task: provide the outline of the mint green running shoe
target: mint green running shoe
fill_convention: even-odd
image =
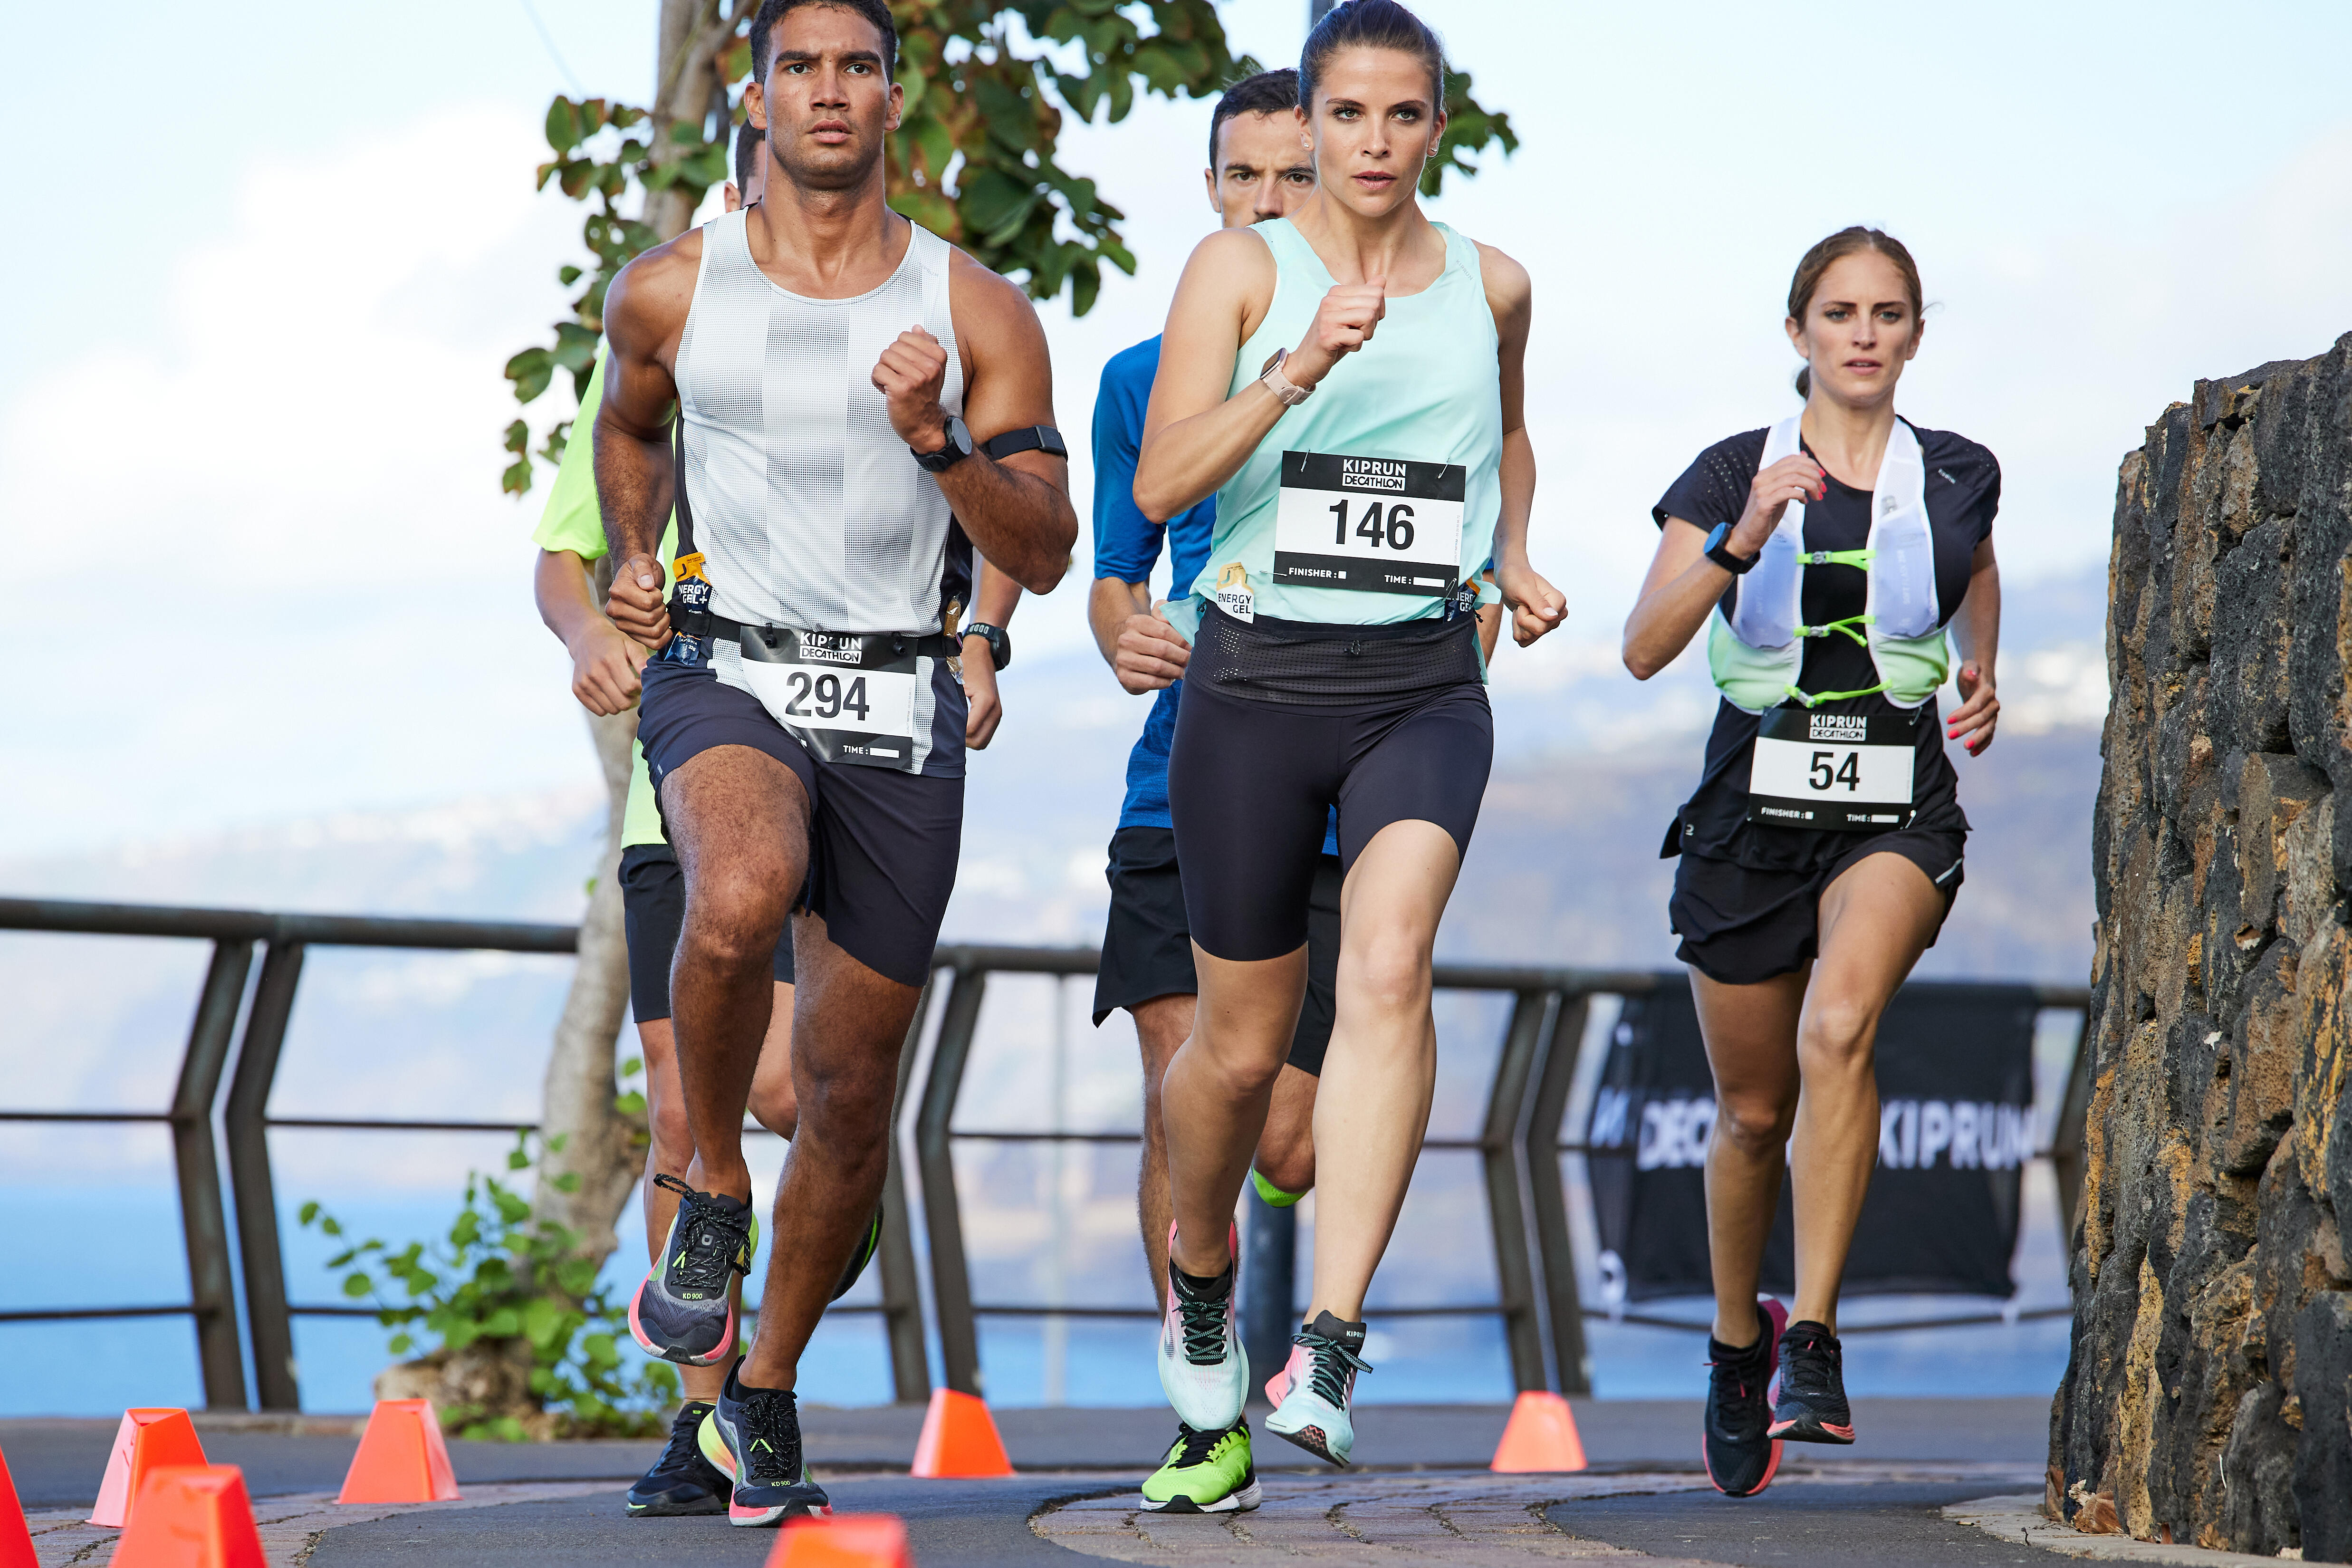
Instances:
[[[1202,1431],[1180,1423],[1180,1435],[1160,1468],[1142,1484],[1143,1510],[1213,1514],[1253,1510],[1260,1505],[1262,1491],[1255,1475],[1249,1431],[1245,1421],[1222,1431]]]

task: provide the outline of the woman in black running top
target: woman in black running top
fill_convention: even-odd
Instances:
[[[1922,297],[1913,259],[1891,237],[1857,226],[1823,239],[1797,268],[1785,330],[1801,357],[1801,414],[1709,447],[1654,508],[1661,542],[1624,633],[1623,658],[1639,679],[1665,668],[1703,628],[1721,700],[1699,787],[1676,814],[1662,854],[1679,858],[1669,911],[1689,972],[1716,1086],[1717,1117],[1705,1176],[1716,1307],[1703,1450],[1717,1488],[1747,1496],[1769,1484],[1783,1441],[1853,1442],[1835,1329],[1839,1283],[1878,1146],[1874,1037],[1884,1007],[1937,933],[1960,882],[1967,826],[1945,741],[1981,755],[1995,735],[1999,580],[1990,533],[2000,489],[1998,463],[1981,445],[1897,419],[1895,385],[1920,346]],[[1798,1321],[1756,1290],[1781,1181],[1785,1146],[1793,1173]],[[1948,632],[1958,653],[1957,708],[1939,717]],[[1781,1374],[1777,1405],[1765,1393],[1776,1369]]]

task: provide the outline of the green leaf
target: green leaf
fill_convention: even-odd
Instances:
[[[617,1076],[625,1079],[641,1072],[644,1066],[643,1058],[634,1056],[623,1059],[617,1069]]]
[[[581,1178],[577,1173],[565,1172],[558,1174],[550,1179],[550,1184],[559,1191],[567,1194],[577,1193],[581,1184]]]
[[[500,1216],[509,1225],[519,1224],[529,1217],[530,1211],[529,1204],[513,1194],[499,1190],[494,1195]]]
[[[501,1307],[486,1317],[480,1324],[479,1332],[484,1338],[510,1338],[518,1336],[521,1331],[521,1316],[513,1307]]]
[[[405,1356],[415,1349],[415,1342],[412,1336],[404,1332],[393,1335],[387,1344],[388,1352],[397,1356]]]
[[[368,1295],[373,1289],[373,1279],[364,1271],[355,1271],[345,1278],[342,1287],[343,1295],[355,1299]]]
[[[640,1090],[631,1089],[615,1097],[614,1107],[616,1113],[628,1118],[642,1118],[647,1114],[648,1103],[645,1095]]]
[[[558,96],[551,102],[547,112],[544,127],[546,139],[552,151],[561,155],[568,155],[579,142],[582,134],[579,121],[572,104],[568,99]]]
[[[299,1211],[299,1222],[303,1226],[310,1226],[320,1213],[320,1205],[315,1201],[306,1201]]]
[[[480,1217],[477,1212],[469,1208],[460,1212],[451,1227],[448,1238],[452,1246],[460,1249],[467,1248],[477,1244],[480,1237]]]
[[[508,1168],[511,1170],[520,1170],[528,1168],[530,1163],[530,1157],[520,1150],[510,1151],[506,1157]]]
[[[541,1296],[526,1304],[521,1315],[522,1331],[535,1346],[544,1347],[550,1344],[562,1331],[564,1310],[553,1300]]]
[[[517,402],[527,404],[534,400],[545,391],[552,377],[555,363],[547,349],[535,347],[517,353],[509,360],[503,373],[514,384]]]
[[[545,1139],[545,1146],[549,1152],[559,1153],[563,1152],[569,1141],[570,1133],[558,1133]]]
[[[583,275],[582,268],[570,264],[566,264],[559,268],[558,277],[561,284],[568,288]]]

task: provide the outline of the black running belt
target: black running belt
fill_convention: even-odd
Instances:
[[[953,658],[960,656],[960,638],[945,634],[882,633],[878,634],[847,634],[861,637],[892,637],[898,640],[899,652],[937,658]],[[707,616],[712,636],[738,641],[745,631],[780,633],[787,628],[770,625],[765,626],[739,622],[713,612]]]
[[[1356,706],[1423,696],[1483,678],[1473,617],[1371,626],[1287,622],[1259,615],[1253,623],[1227,616],[1213,604],[1204,607],[1186,681],[1237,696],[1300,706]]]

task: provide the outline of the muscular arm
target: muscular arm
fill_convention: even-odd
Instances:
[[[604,715],[618,714],[635,704],[641,689],[640,673],[646,651],[619,632],[596,605],[588,564],[572,550],[541,550],[534,572],[534,597],[543,622],[563,643],[574,664],[572,689],[576,698],[592,712]]]
[[[1535,455],[1525,420],[1525,355],[1531,325],[1533,288],[1525,268],[1503,253],[1482,244],[1479,248],[1488,302],[1496,321],[1503,437],[1499,464],[1500,506],[1493,545],[1494,577],[1510,616],[1515,642],[1526,647],[1562,624],[1565,597],[1533,570],[1526,543],[1537,478]]]
[[[676,404],[675,357],[692,297],[701,245],[699,231],[691,231],[633,260],[614,279],[607,293],[604,320],[610,349],[603,396],[593,434],[596,488],[609,549],[616,565],[607,609],[615,626],[647,647],[659,647],[669,639],[657,546],[676,488],[668,427]]]
[[[1156,521],[1174,517],[1213,494],[1237,472],[1287,410],[1261,383],[1228,397],[1235,355],[1270,304],[1276,281],[1276,265],[1264,239],[1244,230],[1225,230],[1205,237],[1189,259],[1171,304],[1140,445],[1133,492],[1137,507]],[[1294,383],[1309,384],[1286,370]]]
[[[1016,587],[1041,594],[1052,591],[1068,567],[1078,525],[1068,497],[1066,460],[1034,449],[998,461],[979,451],[937,477],[941,489],[979,552]],[[968,351],[963,418],[976,446],[1010,430],[1055,423],[1050,358],[1045,335],[1031,303],[1013,284],[958,253],[950,277],[950,300],[961,346]],[[928,452],[944,443],[945,416],[934,403],[919,438],[909,442]],[[902,399],[893,395],[895,423]]]

